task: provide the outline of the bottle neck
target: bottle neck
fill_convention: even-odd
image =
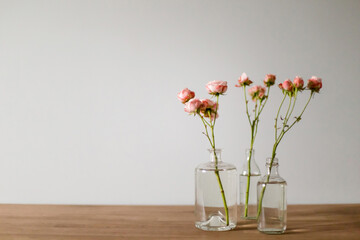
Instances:
[[[255,151],[253,148],[252,150],[248,149],[246,151],[246,158],[247,162],[251,161],[255,161]]]
[[[278,160],[277,158],[271,159],[273,158],[267,158],[266,163],[267,175],[270,175],[272,177],[279,176],[279,175],[278,166],[279,168]]]
[[[271,169],[269,164],[266,164],[267,171],[267,175],[274,176],[279,176],[278,168],[278,164],[275,165],[274,163],[272,167],[271,166]]]
[[[214,149],[209,149],[210,155],[210,161],[213,162],[219,162],[223,161],[221,159],[221,149],[215,149],[215,152]]]
[[[255,160],[255,151],[253,148],[250,152],[250,149],[246,149],[246,154],[245,152],[246,160],[244,163],[242,167],[241,174],[243,176],[260,176],[261,174],[260,170]]]

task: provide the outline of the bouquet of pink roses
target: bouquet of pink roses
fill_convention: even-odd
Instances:
[[[254,215],[256,215],[256,206],[251,206],[249,207],[250,185],[252,173],[251,165],[253,164],[252,156],[253,152],[254,144],[258,130],[258,125],[260,120],[260,116],[268,100],[270,92],[270,88],[275,84],[276,76],[272,74],[267,74],[263,81],[265,86],[257,85],[253,86],[247,90],[254,104],[253,112],[254,114],[253,118],[251,118],[251,114],[249,112],[249,102],[246,96],[246,87],[251,85],[253,82],[249,78],[245,72],[238,78],[238,85],[235,85],[235,87],[243,88],[244,93],[244,97],[246,109],[246,113],[250,127],[251,138],[250,143],[249,153],[247,163],[247,174],[246,191],[246,193],[244,189],[240,189],[240,196],[245,192],[245,196],[244,203],[242,196],[240,201],[240,205],[244,204],[244,209],[243,218],[252,218],[249,208],[251,207],[254,211]]]
[[[304,81],[300,76],[296,76],[292,82],[288,79],[278,85],[281,90],[283,94],[283,98],[279,107],[275,120],[275,141],[273,145],[272,153],[270,162],[269,167],[269,171],[271,171],[276,154],[276,151],[280,143],[284,136],[295,124],[301,120],[302,116],[310,101],[317,92],[318,94],[322,86],[322,79],[315,76],[313,76],[309,79],[306,88],[304,85]],[[308,100],[303,109],[298,116],[295,116],[293,121],[290,123],[291,118],[294,110],[299,93],[303,92],[305,90],[311,91]],[[259,198],[257,218],[259,218],[261,212],[263,199],[267,184],[269,183],[270,173],[266,179],[265,183],[261,190]],[[280,113],[286,99],[287,97],[289,102],[284,115],[280,117]],[[279,116],[283,123],[278,127]]]
[[[218,157],[215,150],[216,148],[214,131],[216,120],[219,116],[218,114],[219,102],[219,97],[224,94],[227,90],[227,81],[210,81],[206,86],[207,92],[216,98],[216,102],[209,99],[201,99],[195,98],[195,93],[187,88],[183,89],[177,96],[180,101],[185,105],[184,109],[187,113],[191,114],[200,118],[204,126],[205,132],[203,132],[210,144],[212,149],[214,150],[215,164],[215,173],[223,201],[226,218],[226,225],[229,225],[229,216],[227,203],[223,186],[220,176],[218,168]]]

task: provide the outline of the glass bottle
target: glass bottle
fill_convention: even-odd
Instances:
[[[210,155],[210,162],[200,164],[195,170],[195,226],[200,229],[208,231],[226,231],[235,228],[237,223],[237,171],[234,165],[226,163],[221,160],[221,149],[209,149]]]
[[[268,158],[266,162],[267,172],[259,181],[257,185],[258,195],[258,206],[260,213],[258,220],[258,224],[257,229],[261,232],[269,234],[283,234],[286,228],[287,218],[287,201],[286,197],[287,191],[287,184],[285,180],[279,175],[278,168],[278,159],[274,158],[272,164],[271,161],[272,158]]]
[[[261,174],[260,170],[255,160],[255,150],[246,149],[246,161],[244,164],[240,173],[240,217],[246,219],[256,219],[257,213],[257,185],[259,178],[260,180]]]

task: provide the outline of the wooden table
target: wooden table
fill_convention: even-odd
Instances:
[[[235,230],[227,232],[207,232],[196,229],[193,222],[193,206],[107,206],[41,205],[0,205],[0,240],[28,240],[32,239],[49,240],[76,240],[90,239],[88,240],[151,239],[227,239],[251,240],[272,239],[322,239],[331,240],[360,239],[360,203],[351,205],[289,205],[288,210],[288,229],[284,235],[266,235],[256,231],[256,222],[239,221],[238,226]]]

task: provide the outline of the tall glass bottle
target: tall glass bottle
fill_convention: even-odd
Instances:
[[[244,164],[240,173],[240,217],[246,219],[256,219],[257,213],[257,183],[261,176],[260,170],[255,160],[255,150],[246,149],[246,161]]]
[[[221,149],[209,149],[210,155],[210,162],[200,164],[195,170],[195,226],[200,229],[208,231],[226,231],[235,228],[237,223],[237,171],[234,165],[222,162],[221,157]]]
[[[284,233],[287,225],[287,201],[286,197],[287,191],[287,184],[285,180],[279,175],[278,168],[278,159],[274,158],[272,164],[271,162],[272,158],[268,158],[266,162],[267,171],[266,175],[262,177],[259,181],[257,185],[258,195],[258,208],[259,212],[258,223],[257,229],[261,232],[269,234],[279,234]]]

